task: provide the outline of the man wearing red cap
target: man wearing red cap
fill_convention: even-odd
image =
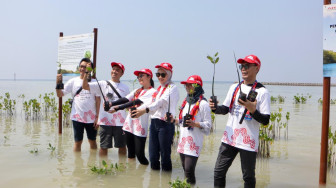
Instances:
[[[126,142],[124,134],[122,128],[125,121],[126,114],[124,110],[121,110],[111,114],[104,110],[104,100],[102,99],[100,107],[98,124],[100,125],[100,129],[99,133],[100,137],[100,149],[99,154],[102,156],[106,156],[108,152],[108,149],[113,147],[113,143],[112,139],[114,138],[114,147],[119,148],[119,154],[126,155]],[[104,94],[103,95],[106,101],[110,102],[115,101],[120,98],[124,97],[129,94],[129,90],[128,86],[120,82],[120,79],[124,73],[125,69],[123,64],[115,62],[112,62],[111,65],[112,68],[111,73],[111,80],[107,81],[101,81],[93,83],[88,83],[84,78],[83,85],[83,89],[89,90],[100,95]]]
[[[228,92],[225,100],[222,105],[215,107],[214,103],[210,100],[210,108],[217,114],[225,114],[229,113],[229,117],[226,126],[222,139],[222,143],[219,149],[219,152],[214,171],[214,187],[225,187],[226,177],[227,170],[231,165],[237,154],[240,152],[241,166],[244,182],[244,187],[255,187],[256,182],[255,175],[256,156],[257,156],[259,136],[259,129],[260,123],[266,126],[269,122],[270,114],[270,95],[268,91],[261,83],[257,82],[256,77],[260,69],[261,63],[258,57],[254,55],[249,55],[244,58],[237,61],[240,65],[240,68],[243,80],[242,82],[231,86]],[[244,92],[247,96],[242,97]],[[256,98],[252,97],[253,93]]]

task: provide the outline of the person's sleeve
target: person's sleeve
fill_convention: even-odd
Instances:
[[[270,96],[269,92],[265,89],[265,91],[263,95],[259,98],[259,102],[257,99],[258,106],[257,110],[252,114],[251,115],[255,120],[264,125],[266,125],[269,123],[270,115]]]
[[[64,86],[64,89],[62,91],[64,95],[66,95],[70,93],[72,93],[73,83],[74,83],[72,78],[71,80],[70,78],[69,82],[68,80]]]
[[[91,92],[96,96],[103,97],[100,90],[98,83],[99,82],[92,82],[88,83],[90,88],[90,92]],[[100,81],[99,80],[100,87],[104,87],[102,85],[104,84]]]
[[[123,110],[123,109],[131,107],[135,105],[139,105],[143,103],[140,99],[136,99],[135,101],[130,101],[119,106],[118,106],[116,110],[118,111],[119,110]]]
[[[220,114],[224,115],[228,113],[229,111],[229,107],[222,105],[218,106],[217,107],[215,110],[212,111],[216,114]]]
[[[199,122],[201,127],[200,129],[205,135],[209,135],[210,133],[211,128],[212,124],[211,115],[211,109],[208,103],[204,101],[204,102],[201,103],[200,108],[201,122]]]
[[[112,106],[114,106],[124,104],[130,101],[125,97],[123,98],[117,99],[117,100],[112,102]]]

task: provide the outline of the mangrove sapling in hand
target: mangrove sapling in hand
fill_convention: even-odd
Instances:
[[[215,96],[214,91],[214,87],[215,71],[215,66],[218,62],[219,61],[218,52],[212,57],[208,55],[207,57],[214,66],[213,78],[212,83],[212,96],[210,98],[214,104],[214,108],[217,108],[217,96]]]
[[[96,81],[99,87],[102,97],[104,101],[104,111],[107,111],[105,112],[109,111],[110,107],[110,105],[108,101],[106,101],[106,100],[103,93],[100,85],[96,76]],[[88,71],[90,75],[92,71],[93,72],[95,73],[96,72],[96,68],[92,69],[91,67],[86,67],[87,73]]]

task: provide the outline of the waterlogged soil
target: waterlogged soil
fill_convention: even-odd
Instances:
[[[47,119],[25,121],[20,99],[17,99],[17,106],[15,115],[11,117],[6,115],[3,110],[0,116],[0,178],[1,176],[0,187],[110,187],[169,187],[169,181],[184,177],[179,157],[176,151],[176,138],[172,150],[173,171],[170,173],[151,170],[149,166],[140,165],[137,161],[129,160],[123,156],[118,156],[116,149],[110,149],[107,158],[100,158],[97,150],[90,150],[85,135],[81,153],[73,153],[73,131],[71,125],[63,127],[63,134],[58,134],[58,126]],[[272,96],[285,96],[285,103],[281,104],[277,103],[271,105],[271,111],[277,111],[282,108],[283,120],[286,112],[290,112],[288,140],[284,138],[284,129],[282,129],[281,136],[271,143],[271,157],[266,159],[258,159],[256,169],[257,187],[319,187],[319,172],[322,106],[317,102],[322,95],[322,87],[286,86],[267,86]],[[213,171],[221,139],[227,118],[226,116],[216,116],[215,131],[205,138],[203,149],[196,168],[196,187],[213,187]],[[1,97],[7,91],[11,93],[12,99],[25,91],[26,99],[36,98],[41,94],[53,91],[54,82],[46,82],[36,81],[29,88],[24,81],[18,82],[0,81]],[[227,176],[227,187],[243,187],[243,184],[239,154],[229,169]],[[125,169],[108,175],[101,175],[93,174],[90,169],[94,165],[99,166],[104,159],[108,164],[122,163],[127,165]],[[230,84],[226,83],[217,83],[215,89],[219,101],[223,101]],[[311,95],[305,104],[293,104],[293,96],[298,94]],[[327,187],[336,187],[336,176],[334,170],[329,170],[327,180]],[[335,131],[335,114],[331,112],[330,117],[330,125]],[[205,83],[204,88],[207,94],[211,92],[211,83]],[[336,98],[336,89],[331,88],[331,99]],[[331,105],[330,112],[336,111],[336,105]],[[180,97],[184,96],[185,91],[180,87]],[[48,149],[50,144],[55,147],[54,151]],[[148,156],[148,146],[146,146],[146,156]]]

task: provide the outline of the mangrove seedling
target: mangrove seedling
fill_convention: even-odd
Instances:
[[[218,52],[212,57],[208,55],[207,57],[214,66],[213,76],[212,83],[212,96],[210,97],[215,106],[216,109],[217,107],[217,96],[215,96],[214,91],[214,87],[215,71],[215,66],[218,62],[219,61]]]
[[[52,146],[50,142],[48,146],[50,146],[46,149],[53,151],[51,152],[55,151],[56,147]]]
[[[179,179],[179,177],[177,177],[176,180],[172,181],[169,182],[170,187],[173,188],[191,188],[191,184],[188,183],[186,179],[182,181],[182,180]]]
[[[126,165],[122,164],[122,163],[118,165],[119,164],[115,163],[114,166],[112,162],[109,166],[105,160],[102,160],[102,165],[101,165],[102,167],[95,166],[95,165],[91,167],[91,172],[95,174],[101,175],[105,175],[115,173],[118,171],[121,171],[125,169],[126,167]]]
[[[37,154],[38,152],[38,148],[34,148],[34,149],[28,151],[32,154]]]

